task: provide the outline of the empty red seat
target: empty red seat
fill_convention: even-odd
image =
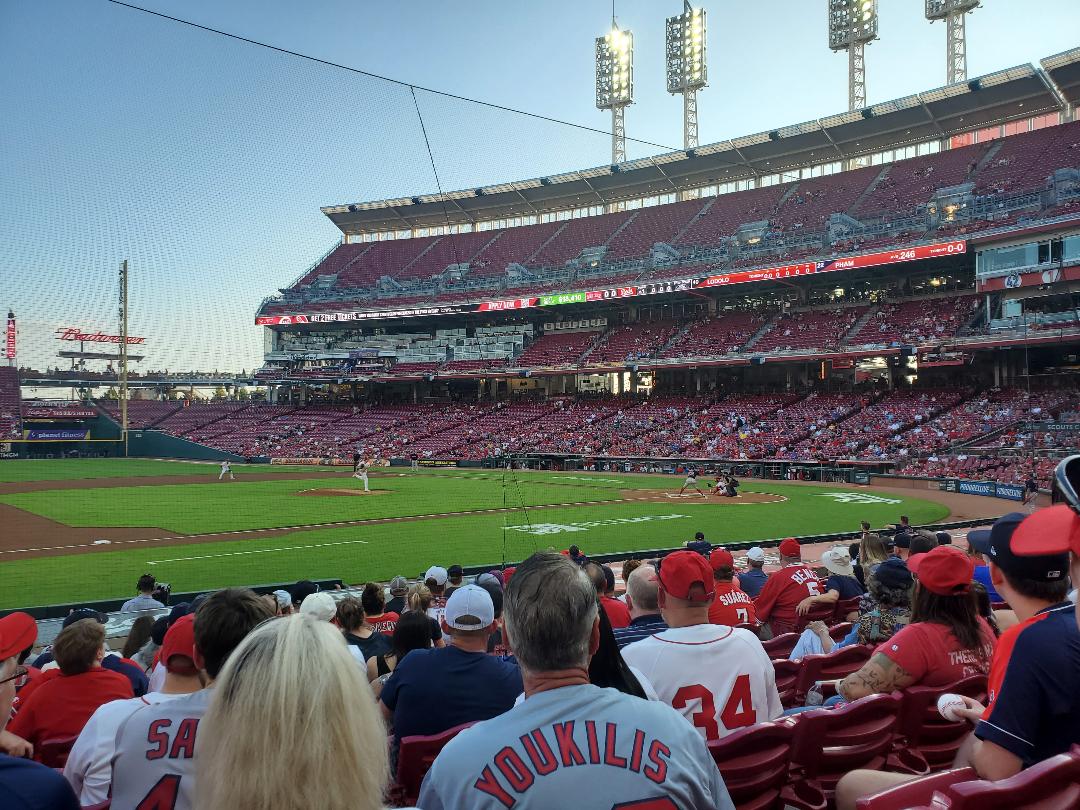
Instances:
[[[763,646],[771,659],[786,659],[791,653],[799,639],[799,633],[785,633],[767,641],[763,642]]]
[[[788,786],[788,771],[794,727],[790,721],[781,720],[777,722],[764,722],[735,732],[720,740],[709,742],[708,747],[720,771],[732,800],[738,810],[772,810],[791,805],[807,810],[826,807],[825,796],[807,781]]]
[[[801,662],[784,659],[775,659],[773,663],[776,687],[782,704],[786,709],[796,705],[796,689],[801,669]]]
[[[966,720],[950,721],[943,718],[937,710],[937,701],[942,694],[953,693],[971,697],[982,703],[986,702],[987,678],[981,675],[969,677],[945,687],[910,687],[900,693],[902,702],[898,726],[898,735],[904,746],[918,752],[927,762],[932,772],[950,768],[960,747],[971,731],[971,725]]]
[[[435,735],[418,735],[403,737],[399,746],[396,782],[390,789],[390,798],[395,806],[410,806],[416,803],[423,779],[443,747],[460,732],[474,724],[466,723]]]
[[[792,752],[792,774],[794,779],[807,781],[824,792],[830,802],[834,800],[836,783],[847,773],[856,769],[886,770],[921,775],[929,771],[919,756],[903,751],[892,753],[897,719],[901,704],[899,694],[869,696],[837,709],[821,709],[802,713],[795,718],[796,726]]]

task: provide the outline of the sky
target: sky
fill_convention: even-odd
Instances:
[[[68,326],[116,332],[116,269],[125,257],[131,264],[131,334],[146,337],[144,369],[239,371],[260,366],[264,339],[253,317],[262,300],[295,280],[340,237],[319,206],[458,189],[608,164],[610,136],[455,100],[402,86],[228,39],[101,0],[0,0],[0,306],[14,310],[19,321],[19,364],[39,368],[57,365],[55,329]],[[612,3],[587,0],[437,2],[433,0],[142,0],[144,7],[411,84],[499,104],[603,130],[611,116],[594,108],[593,39],[610,28]],[[708,143],[824,117],[847,109],[847,57],[827,49],[825,0],[707,0],[709,85],[699,96],[700,142]],[[970,77],[1038,59],[1079,45],[1080,3],[1072,0],[988,0],[967,19]],[[615,0],[617,22],[635,33],[635,104],[626,111],[627,135],[659,146],[629,142],[630,159],[682,147],[681,99],[666,94],[663,65],[664,18],[682,10],[677,0]],[[941,86],[945,78],[945,27],[924,20],[922,0],[880,0],[880,39],[867,50],[868,98],[874,103]],[[418,125],[417,106],[427,127],[438,184]]]

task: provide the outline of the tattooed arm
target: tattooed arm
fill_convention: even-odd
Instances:
[[[838,692],[846,701],[852,701],[874,694],[888,693],[896,689],[902,689],[914,683],[915,678],[882,653],[875,653],[861,669],[843,679],[838,686]]]

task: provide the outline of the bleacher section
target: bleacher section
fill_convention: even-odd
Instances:
[[[782,316],[776,322],[751,348],[756,352],[782,351],[806,349],[834,350],[839,348],[841,340],[852,328],[861,317],[869,311],[869,306],[856,306],[834,311],[818,311],[798,312]]]
[[[846,339],[846,345],[888,345],[898,343],[917,345],[930,343],[953,337],[959,329],[970,321],[979,305],[979,298],[973,294],[946,298],[911,301],[899,304],[883,304],[858,331]]]
[[[182,408],[182,403],[174,401],[170,402],[143,400],[129,400],[127,407],[128,427],[134,429],[142,429],[156,426],[158,422]],[[113,420],[119,422],[121,417],[119,403],[115,400],[101,400],[98,404]]]
[[[571,332],[558,332],[542,335],[517,358],[516,365],[523,368],[538,367],[569,366],[575,364],[579,357],[599,338],[601,333],[597,331],[573,331]]]
[[[736,351],[749,340],[751,336],[765,324],[768,316],[752,312],[734,312],[692,324],[674,338],[671,343],[659,356],[665,358],[700,356],[717,356]]]

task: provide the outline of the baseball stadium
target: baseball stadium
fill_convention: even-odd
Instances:
[[[341,785],[367,807],[544,807],[579,786],[511,707],[498,705],[505,677],[529,699],[553,638],[575,650],[574,626],[530,634],[548,599],[568,616],[579,580],[597,585],[587,682],[658,704],[652,749],[612,719],[599,749],[591,718],[587,769],[604,796],[571,807],[856,808],[1080,808],[1080,700],[1010,690],[1039,633],[1060,648],[1041,678],[1080,688],[1080,634],[1072,608],[1080,551],[1080,55],[1077,8],[1057,2],[1046,47],[989,48],[1029,22],[994,0],[933,0],[886,11],[874,0],[807,1],[768,46],[808,54],[806,70],[739,43],[739,69],[719,33],[774,12],[678,2],[634,2],[474,12],[328,8],[218,9],[208,4],[55,1],[63,20],[51,35],[49,9],[10,8],[10,81],[32,83],[10,100],[11,204],[0,216],[7,361],[0,368],[0,663],[18,688],[11,723],[0,731],[0,803],[5,807],[271,807],[228,793],[229,744],[150,776],[124,761],[127,725],[106,726],[110,759],[83,748],[109,703],[97,701],[79,723],[29,735],[48,689],[62,706],[70,636],[104,634],[104,654],[138,670],[125,700],[222,678],[240,695],[245,673],[226,650],[211,670],[209,623],[244,602],[288,619],[235,639],[248,656],[275,642],[318,660],[327,618],[369,677],[382,717],[366,708],[351,746],[377,726],[380,764]],[[417,696],[393,627],[424,611],[433,619],[427,654],[478,649],[500,673],[448,670],[447,683],[489,692],[483,708],[448,691],[436,721],[413,723],[429,695]],[[710,645],[722,626],[727,659],[752,672],[666,687],[695,664],[647,645]],[[273,806],[339,806],[330,778],[264,766],[260,785],[284,780]],[[63,773],[55,804],[30,804],[5,787],[4,761],[35,760]],[[922,670],[883,643],[932,624],[954,634],[910,644],[925,651],[994,631]],[[555,60],[549,82],[515,66],[491,76],[517,36],[522,59]],[[327,704],[273,719],[285,738],[311,734]],[[213,739],[242,718],[216,695],[203,722]],[[770,590],[788,575],[806,593],[786,608]],[[461,62],[448,67],[428,51],[457,35]],[[945,23],[947,82],[940,84],[940,49],[926,21]],[[484,727],[524,744],[487,755]],[[458,785],[451,766],[471,767],[476,756],[476,783]],[[190,653],[169,647],[186,622]]]

